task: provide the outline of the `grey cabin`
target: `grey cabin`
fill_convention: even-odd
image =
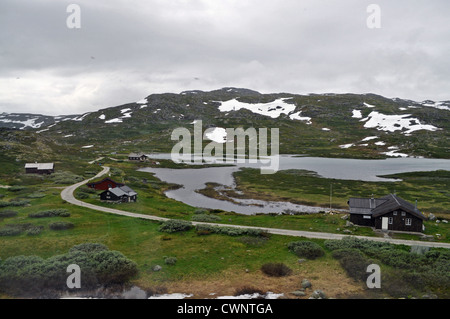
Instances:
[[[118,203],[123,202],[136,202],[137,200],[137,194],[134,190],[127,186],[119,186],[121,187],[110,188],[106,190],[100,194],[100,199],[103,201],[114,202]]]

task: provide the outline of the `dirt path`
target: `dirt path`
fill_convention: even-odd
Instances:
[[[382,242],[388,242],[394,244],[400,244],[412,246],[415,245],[420,246],[450,248],[450,243],[427,242],[423,241],[408,240],[404,240],[380,237],[375,237],[357,236],[337,234],[317,232],[313,232],[293,230],[258,227],[235,225],[221,224],[198,222],[192,222],[193,225],[203,224],[204,225],[221,226],[237,228],[244,228],[259,229],[267,232],[273,234],[288,236],[324,239],[342,239],[346,237],[352,237],[356,238]],[[108,173],[110,168],[105,166],[102,171],[95,176],[87,180],[75,184],[65,188],[61,193],[61,198],[70,203],[79,206],[103,212],[136,218],[158,221],[166,221],[170,219],[161,217],[130,212],[106,207],[99,206],[81,201],[76,199],[73,194],[77,188],[92,180]]]

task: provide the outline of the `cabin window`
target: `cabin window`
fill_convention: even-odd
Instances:
[[[363,219],[371,219],[371,216],[369,215],[363,215]]]
[[[406,213],[402,211],[401,216],[405,216],[406,214]]]
[[[412,224],[412,219],[410,218],[406,218],[405,223],[406,226],[411,226]]]
[[[393,214],[395,216],[397,216],[397,211],[394,211]]]
[[[393,218],[391,217],[389,217],[388,223],[392,225],[393,223]]]

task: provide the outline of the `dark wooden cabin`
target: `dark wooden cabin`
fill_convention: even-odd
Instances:
[[[380,198],[350,198],[348,202],[350,209],[350,221],[356,225],[373,227],[376,229],[396,231],[419,232],[423,232],[423,222],[427,218],[418,210],[417,205],[412,204],[393,194],[391,194]]]
[[[136,202],[137,200],[137,193],[129,187],[127,186],[120,186],[122,187],[111,188],[107,190],[106,190],[100,194],[100,199],[103,201],[114,202],[118,203],[123,202]]]
[[[54,173],[54,163],[26,163],[25,166],[25,173],[30,174],[50,174]]]
[[[142,153],[131,153],[128,155],[128,159],[131,161],[142,161],[140,162],[147,161],[149,159],[148,156]]]
[[[102,180],[97,182],[89,183],[86,185],[89,187],[98,190],[107,190],[111,188],[121,187],[125,185],[122,183],[115,182],[115,181],[109,178],[105,178]]]

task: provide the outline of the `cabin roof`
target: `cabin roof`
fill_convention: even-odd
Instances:
[[[110,188],[108,191],[119,197],[126,196],[133,196],[138,194],[128,186],[120,186],[122,187]]]
[[[109,181],[117,185],[124,185],[124,184],[116,182],[110,178],[106,177],[108,178],[105,178],[99,181],[95,182],[88,183],[87,185],[97,185],[102,183],[106,181]]]
[[[54,163],[26,163],[25,166],[25,168],[34,168],[40,170],[46,170],[53,169],[54,167]]]
[[[140,157],[147,156],[143,153],[131,153],[127,156],[130,157]]]

